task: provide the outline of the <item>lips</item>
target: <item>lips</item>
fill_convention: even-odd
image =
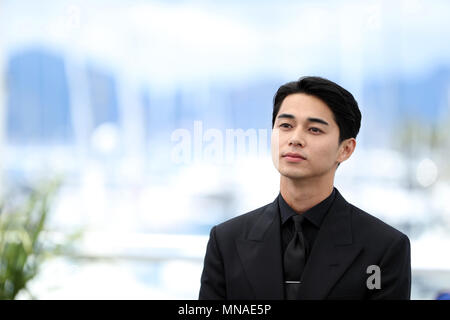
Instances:
[[[300,160],[301,159],[306,160],[306,157],[305,157],[298,153],[294,153],[288,152],[290,153],[286,153],[282,155],[282,157],[295,158]]]

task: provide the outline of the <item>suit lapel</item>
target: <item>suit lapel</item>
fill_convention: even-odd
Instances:
[[[351,225],[351,207],[336,189],[336,197],[331,208],[323,222],[303,274],[303,282],[300,295],[302,299],[324,299],[332,288],[358,255],[363,247],[353,243]]]
[[[283,273],[281,255],[280,227],[278,203],[278,197],[274,202],[266,206],[264,211],[256,222],[251,228],[246,238],[236,240],[237,249],[247,277],[252,287],[256,299],[273,299],[275,300],[284,298],[283,279]]]
[[[300,294],[300,299],[324,299],[341,276],[351,265],[362,249],[361,245],[353,243],[351,224],[351,207],[336,188],[336,198],[322,224],[303,274],[303,282]],[[280,226],[278,203],[278,197],[273,203],[269,204],[256,222],[251,228],[246,238],[236,240],[237,249],[245,271],[254,292],[255,299],[284,299],[283,274],[281,251]]]

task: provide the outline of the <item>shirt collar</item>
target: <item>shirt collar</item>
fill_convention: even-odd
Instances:
[[[335,197],[336,191],[334,186],[332,193],[325,199],[302,214],[308,220],[314,225],[319,228],[324,218],[332,204]],[[287,203],[282,196],[280,191],[278,198],[279,205],[281,218],[281,223],[283,224],[292,216],[297,214]]]

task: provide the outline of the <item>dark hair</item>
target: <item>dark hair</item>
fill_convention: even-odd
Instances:
[[[276,117],[283,101],[289,94],[302,93],[313,96],[323,101],[329,107],[333,114],[340,131],[339,139],[339,143],[351,137],[356,138],[360,128],[361,120],[361,113],[357,103],[352,94],[337,84],[329,80],[319,77],[302,77],[297,81],[289,82],[281,86],[277,91],[274,97],[273,104],[272,127],[273,128]]]

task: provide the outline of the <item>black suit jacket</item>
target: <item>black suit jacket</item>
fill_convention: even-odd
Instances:
[[[410,243],[407,236],[376,218],[347,202],[336,188],[336,198],[322,224],[304,270],[303,279],[301,286],[301,299],[410,299],[411,277],[410,254]],[[234,300],[261,299],[284,299],[283,274],[278,197],[274,202],[220,224],[212,228],[205,257],[199,299],[225,299]],[[369,289],[367,284],[368,278],[374,275],[373,270],[366,270],[371,265],[379,266],[381,288]]]

